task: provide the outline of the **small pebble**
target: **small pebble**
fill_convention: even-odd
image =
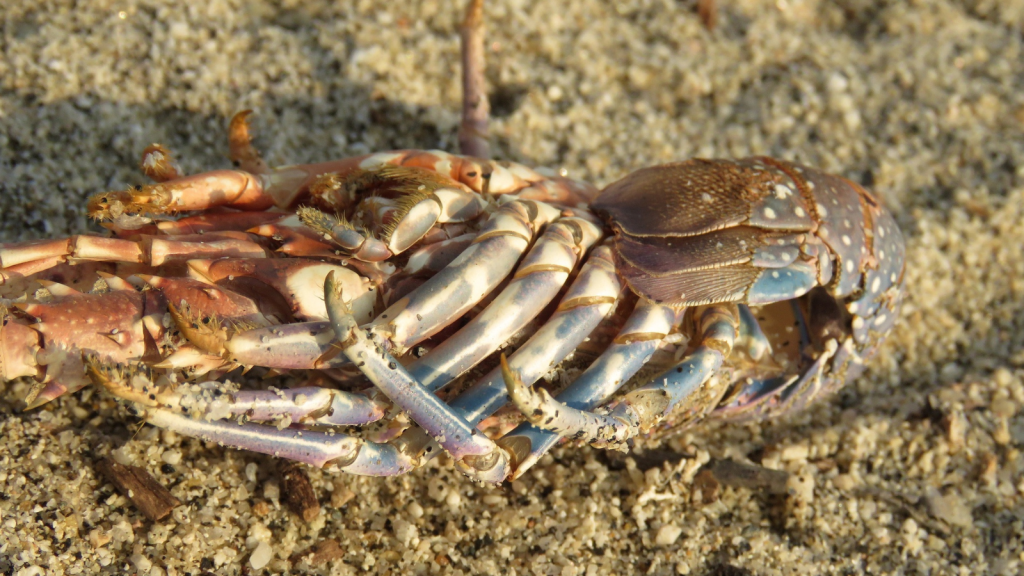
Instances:
[[[676,542],[682,532],[682,528],[674,524],[664,524],[658,530],[655,539],[655,544],[659,546],[668,546]]]
[[[936,491],[932,491],[926,498],[930,510],[933,516],[954,526],[969,527],[973,525],[973,518],[971,510],[963,501],[961,497],[955,492],[943,495]]]
[[[251,554],[249,561],[251,567],[258,570],[266,566],[271,560],[273,555],[273,551],[270,545],[265,542],[260,542],[260,543]]]
[[[166,450],[162,453],[161,457],[164,462],[171,465],[176,465],[180,463],[182,458],[182,455],[180,451],[175,449],[169,449],[171,450]]]

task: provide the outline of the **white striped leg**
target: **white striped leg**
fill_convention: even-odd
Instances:
[[[438,397],[419,384],[385,349],[382,343],[372,331],[360,328],[342,298],[332,272],[325,281],[325,299],[329,315],[342,353],[362,371],[364,375],[449,453],[466,474],[480,481],[495,483],[502,481],[508,474],[508,454],[444,404]]]
[[[682,319],[685,310],[674,310],[669,307],[642,301],[629,317],[611,345],[571,384],[555,398],[570,408],[582,411],[591,410],[606,401],[624,385],[646,364],[657,349],[664,343],[670,332]],[[511,451],[516,455],[516,468],[511,479],[518,478],[563,437],[560,433],[535,426],[527,420],[497,442]],[[522,412],[531,400],[528,387],[519,379],[516,386],[509,387],[510,398]],[[516,376],[508,375],[505,381],[512,380]],[[541,390],[539,394],[546,397],[547,391]],[[527,397],[522,397],[525,389]]]
[[[734,304],[710,306],[704,310],[700,320],[701,338],[698,347],[678,364],[646,385],[627,394],[624,399],[607,413],[597,413],[570,407],[554,399],[544,391],[537,392],[527,387],[512,370],[504,370],[506,384],[517,405],[531,424],[564,436],[573,436],[601,447],[620,446],[641,432],[646,432],[672,411],[679,410],[681,419],[697,419],[716,407],[724,392],[724,386],[704,386],[730,353],[737,333],[737,316]]]
[[[517,333],[540,313],[558,293],[574,268],[578,259],[600,238],[601,230],[589,222],[578,218],[566,218],[549,225],[519,266],[512,281],[486,308],[463,327],[409,367],[409,372],[422,386],[432,391],[441,388],[490,355],[512,335]]]
[[[509,358],[510,365],[528,382],[533,383],[549,372],[578,347],[613,309],[623,287],[616,273],[610,248],[602,245],[591,253],[576,279],[550,319],[541,326],[536,333]],[[475,425],[501,408],[507,401],[506,387],[500,371],[497,367],[449,403],[451,407]]]
[[[413,345],[436,333],[460,317],[478,303],[509,274],[533,239],[535,232],[560,216],[560,210],[542,203],[529,201],[515,201],[503,205],[491,216],[470,247],[449,265],[411,293],[395,302],[372,323],[372,332],[385,339],[395,355],[401,356]]]

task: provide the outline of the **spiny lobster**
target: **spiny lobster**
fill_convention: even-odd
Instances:
[[[471,477],[492,483],[519,476],[563,436],[601,446],[622,447],[637,434],[712,418],[769,418],[805,406],[855,378],[899,316],[905,246],[893,218],[867,190],[848,180],[776,159],[694,160],[640,169],[604,189],[509,162],[486,160],[487,101],[482,91],[481,6],[471,1],[463,36],[464,108],[461,155],[413,150],[386,152],[318,164],[268,168],[250,142],[248,110],[231,120],[228,148],[237,168],[185,176],[162,145],[146,148],[141,167],[155,184],[96,195],[87,208],[111,233],[0,246],[0,276],[6,298],[0,307],[0,377],[35,379],[30,409],[94,381],[128,402],[151,424],[232,446],[359,474],[400,475],[444,451]],[[291,389],[243,390],[223,378],[255,366],[270,375],[308,373],[311,381]]]

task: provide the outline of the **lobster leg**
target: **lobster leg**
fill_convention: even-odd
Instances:
[[[701,318],[702,335],[700,345],[678,364],[646,385],[630,393],[606,415],[572,408],[554,399],[544,391],[536,392],[524,385],[514,371],[504,365],[503,374],[511,397],[530,423],[544,429],[590,442],[599,447],[622,446],[627,440],[652,427],[673,410],[688,410],[696,412],[688,417],[698,418],[715,405],[725,391],[723,387],[705,385],[730,352],[736,336],[736,321],[733,306],[718,305],[707,307]]]
[[[470,247],[446,267],[409,294],[395,302],[372,323],[372,330],[400,355],[412,345],[435,333],[479,302],[505,278],[516,264],[536,230],[559,215],[557,210],[541,202],[508,202],[495,213]],[[240,332],[224,343],[232,361],[244,365],[259,365],[276,368],[322,368],[334,366],[324,364],[332,359],[329,329],[323,323],[303,323]],[[598,238],[599,230],[585,219],[566,218],[551,234],[561,233],[574,247],[569,271],[578,256]],[[364,315],[374,297],[367,285],[355,282],[352,272],[339,267],[335,272],[335,283],[345,282],[342,290],[347,298],[354,299],[358,323],[366,322]],[[238,266],[228,261],[219,261],[215,263],[191,262],[190,266],[197,277],[210,279],[237,276],[232,271]],[[551,251],[557,245],[544,241],[536,251],[540,269],[530,271],[528,265],[522,272],[543,272],[543,267],[558,263]],[[279,266],[271,262],[245,266],[271,269]],[[318,274],[331,267],[322,265],[316,268]],[[266,280],[279,289],[281,283]]]
[[[115,262],[159,266],[203,257],[210,258],[236,257],[261,258],[266,256],[267,250],[246,233],[229,231],[218,233],[164,236],[142,236],[139,240],[82,235],[56,240],[31,242],[0,247],[0,278],[24,276],[28,273],[37,273],[68,260],[81,260]]]
[[[642,302],[632,313],[610,347],[604,352],[568,387],[556,396],[557,400],[570,408],[582,411],[589,411],[606,401],[644,366],[671,331],[682,319],[684,311],[676,311],[668,307]],[[498,442],[517,453],[516,468],[511,479],[518,478],[563,437],[558,433],[524,422]],[[512,399],[517,405],[529,401],[520,395],[526,384],[519,378],[516,386],[508,389]],[[505,361],[502,367],[503,374],[510,373],[509,363]],[[540,395],[547,395],[546,391],[540,391]]]
[[[461,39],[463,101],[462,121],[459,132],[460,153],[485,159],[490,158],[490,148],[488,140],[488,119],[490,108],[484,85],[485,58],[484,45],[483,0],[472,0],[468,3],[465,18],[460,29]]]
[[[259,302],[271,300],[280,300],[280,307],[299,320],[327,320],[327,314],[322,300],[324,280],[329,272],[334,271],[356,313],[356,317],[364,322],[372,319],[376,297],[373,291],[373,286],[366,278],[345,267],[309,259],[293,258],[269,258],[247,259],[221,258],[214,260],[191,260],[187,262],[189,276],[197,280],[229,288],[248,294]]]
[[[512,361],[538,379],[566,357],[589,335],[613,308],[621,290],[611,259],[610,249],[600,246],[593,253],[568,292],[564,297],[556,314],[513,355]],[[405,395],[405,390],[398,390],[399,405],[409,411],[406,406],[412,404],[426,404],[432,408],[418,411],[427,415],[423,421],[412,418],[428,430],[443,429],[447,431],[454,429],[462,435],[468,428],[472,441],[481,438],[472,428],[503,405],[505,401],[504,387],[500,382],[500,372],[495,370],[453,401],[449,407],[409,376],[400,383],[413,393]],[[485,458],[470,456],[468,463],[459,461],[462,469],[475,478],[495,482],[502,481],[510,471],[505,450],[498,456],[500,467],[492,463],[495,452]],[[515,449],[517,445],[508,445],[501,439],[495,443],[509,451]],[[443,448],[449,436],[434,434]],[[431,452],[432,443],[426,447],[425,457],[430,457],[440,452]],[[396,362],[391,370],[405,372]],[[402,437],[418,431],[414,429],[405,432]],[[373,356],[372,353],[359,360]]]
[[[760,325],[748,306],[744,304],[738,305],[739,323],[735,349],[744,353],[747,357],[756,362],[768,357],[773,352],[771,343],[763,331]]]
[[[149,423],[184,435],[198,438],[234,448],[256,452],[306,463],[320,467],[330,464],[337,466],[340,471],[359,475],[378,476],[400,475],[418,466],[420,459],[397,442],[380,444],[369,442],[343,434],[286,428],[282,429],[256,424],[238,424],[234,422],[197,420],[162,409],[148,409],[141,414]]]
[[[172,385],[159,377],[155,383],[152,372],[144,366],[106,365],[93,355],[84,359],[87,373],[93,382],[104,387],[115,396],[148,408],[171,411],[198,420],[217,420],[235,418],[259,422],[276,422],[283,428],[291,424],[336,426],[365,424],[381,419],[384,414],[384,406],[365,396],[318,387],[303,387],[291,389],[243,390],[225,393],[223,386],[214,382],[199,384],[186,384]]]
[[[532,240],[536,231],[559,216],[561,211],[540,202],[514,201],[504,205],[491,216],[472,245],[449,265],[411,293],[395,302],[374,321],[371,328],[372,332],[386,341],[396,356],[401,356],[413,345],[436,333],[477,304],[509,274]]]
[[[324,321],[294,323],[271,327],[254,329],[238,333],[224,343],[228,360],[242,366],[261,366],[280,370],[291,369],[321,369],[336,368],[348,363],[334,344],[335,338],[330,322]]]
[[[511,364],[532,382],[541,378],[573,352],[613,309],[621,293],[622,287],[614,270],[609,247],[601,246],[593,251],[577,278],[561,301],[555,313],[539,330],[508,359]],[[450,407],[466,417],[472,424],[477,424],[500,409],[507,402],[506,389],[499,369],[494,369],[450,402]]]
[[[557,294],[575,267],[578,260],[600,238],[601,230],[588,222],[577,218],[566,218],[549,225],[517,269],[513,280],[486,308],[462,328],[409,367],[410,374],[428,390],[437,390],[453,380],[488,356],[511,335],[517,333],[540,313]]]
[[[401,408],[450,454],[465,473],[481,481],[500,482],[508,475],[509,456],[506,452],[485,436],[477,432],[469,422],[449,409],[439,398],[419,384],[381,345],[372,332],[360,329],[344,301],[332,274],[327,277],[325,288],[325,298],[332,325],[343,354],[356,364],[370,381]]]

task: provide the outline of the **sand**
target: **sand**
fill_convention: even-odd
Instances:
[[[559,448],[517,482],[495,488],[474,485],[441,460],[404,477],[383,480],[309,472],[324,511],[309,524],[285,509],[273,460],[143,428],[104,394],[87,389],[34,412],[20,413],[23,383],[0,384],[0,574],[390,573],[395,574],[1018,574],[1024,561],[1024,415],[1024,3],[1018,1],[720,0],[718,28],[705,31],[691,1],[491,1],[487,14],[496,155],[604,184],[645,165],[676,159],[766,154],[814,165],[867,184],[890,206],[907,238],[907,297],[903,318],[864,376],[831,399],[791,418],[749,425],[709,425],[646,447],[676,455],[627,459],[586,448]],[[0,239],[16,241],[94,230],[82,210],[87,194],[145,181],[136,168],[139,152],[154,140],[173,148],[188,173],[227,166],[224,125],[233,112],[250,106],[259,112],[260,146],[272,164],[312,161],[402,147],[455,149],[459,109],[457,7],[451,2],[201,2],[189,6],[167,1],[38,4],[27,0],[5,0],[0,69]],[[109,455],[146,469],[186,504],[164,521],[151,523],[96,473],[95,460]],[[732,487],[711,499],[694,485],[694,474],[708,459],[730,459],[793,472],[795,493],[787,499]],[[316,544],[334,540],[333,553],[289,559]]]

